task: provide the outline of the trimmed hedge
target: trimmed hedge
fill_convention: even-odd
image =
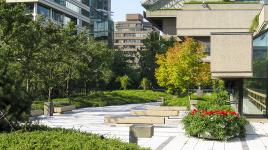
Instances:
[[[106,139],[97,135],[85,133],[78,132],[78,131],[62,129],[54,129],[46,128],[42,129],[30,131],[19,131],[8,133],[0,133],[0,150],[15,150],[19,149],[28,150],[83,150],[147,150],[144,148],[142,148],[134,144],[123,143],[116,139]]]
[[[53,99],[54,102],[64,103],[68,103],[74,105],[79,108],[84,107],[99,107],[113,105],[133,104],[134,103],[145,103],[158,101],[159,97],[164,97],[166,101],[166,105],[187,106],[188,104],[188,99],[186,98],[179,98],[176,96],[162,92],[158,92],[150,90],[116,90],[118,91],[104,92],[94,92],[90,94],[86,95],[79,95],[73,96],[69,98],[63,98]],[[43,109],[43,101],[35,101],[33,105],[32,106],[33,109]]]

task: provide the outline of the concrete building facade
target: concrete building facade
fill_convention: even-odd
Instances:
[[[128,62],[135,68],[139,67],[138,61],[139,63],[139,55],[138,51],[140,50],[144,50],[144,45],[142,41],[147,38],[148,34],[153,31],[154,31],[153,27],[150,22],[146,22],[142,21],[145,20],[141,14],[127,14],[126,17],[126,21],[122,21],[118,22],[115,23],[114,40],[114,46],[119,50],[123,51],[124,55],[128,58]]]
[[[147,11],[145,13],[146,19],[159,28],[165,34],[176,36],[182,40],[186,36],[191,37],[201,42],[205,45],[205,52],[209,55],[203,60],[210,63],[212,77],[215,78],[223,79],[234,100],[236,107],[240,113],[249,116],[264,117],[268,117],[268,101],[267,96],[268,92],[267,71],[265,68],[267,57],[267,42],[266,38],[267,34],[263,33],[267,27],[267,6],[264,1],[234,1],[227,3],[219,1],[216,2],[211,0],[196,2],[177,0],[145,0],[142,4]],[[249,31],[250,27],[254,21],[254,18],[258,18],[260,24],[254,33]]]
[[[55,22],[60,25],[65,25],[70,22],[74,22],[77,26],[81,30],[86,28],[90,30],[90,32],[94,38],[99,39],[106,40],[111,43],[113,39],[111,39],[113,31],[113,23],[111,19],[111,0],[6,0],[7,3],[25,3],[28,10],[33,16],[34,21],[40,14],[46,18],[44,19],[49,19]]]

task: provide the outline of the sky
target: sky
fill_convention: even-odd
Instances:
[[[125,14],[130,13],[139,13],[143,14],[143,8],[140,3],[140,0],[111,0],[112,5],[111,8],[113,13],[114,11],[113,15],[113,19],[115,22],[118,21],[124,21],[125,19]]]

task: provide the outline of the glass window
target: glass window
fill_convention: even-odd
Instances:
[[[81,14],[87,17],[90,17],[90,12],[84,9],[81,9]]]
[[[253,78],[247,79],[244,80],[244,87],[243,108],[243,112],[244,114],[253,115],[266,115],[267,113],[267,107],[266,103],[267,99],[267,88],[268,84],[267,75],[267,62],[268,40],[268,33],[264,33],[256,38],[253,42],[253,63],[252,61],[253,68]]]
[[[49,8],[46,7],[41,5],[38,5],[37,12],[39,14],[45,17],[46,18],[50,18],[50,12]]]
[[[90,23],[83,21],[82,22],[82,27],[90,28]]]
[[[27,3],[26,5],[26,9],[27,13],[33,13],[34,8],[34,4],[32,3]]]
[[[67,8],[75,12],[80,13],[80,8],[77,6],[67,1],[66,2],[66,8]]]
[[[55,0],[53,1],[63,6],[66,6],[66,1],[64,0]]]
[[[56,22],[62,25],[64,24],[64,16],[61,12],[54,10],[52,12],[52,19]]]
[[[90,0],[82,0],[82,3],[87,6],[90,6]]]

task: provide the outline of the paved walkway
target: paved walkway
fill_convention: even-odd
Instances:
[[[169,125],[159,125],[155,127],[155,133],[153,137],[149,139],[139,139],[138,144],[143,147],[149,147],[154,150],[193,150],[191,149],[200,150],[264,150],[268,150],[268,123],[251,123],[247,128],[247,137],[244,139],[237,138],[227,142],[213,141],[206,140],[194,138],[186,136],[184,131],[182,125],[179,120],[169,120]],[[106,137],[114,138],[118,138],[123,141],[128,142],[129,127],[125,125],[114,125],[104,124],[104,115],[128,115],[131,110],[136,109],[134,110],[145,109],[153,106],[160,105],[157,103],[148,103],[146,104],[134,104],[118,106],[114,106],[94,108],[89,108],[77,109],[70,113],[56,115],[52,117],[43,117],[43,116],[38,119],[39,123],[53,127],[58,127],[72,129],[76,129],[82,131],[103,135]],[[184,113],[180,113],[180,119],[186,114]]]

